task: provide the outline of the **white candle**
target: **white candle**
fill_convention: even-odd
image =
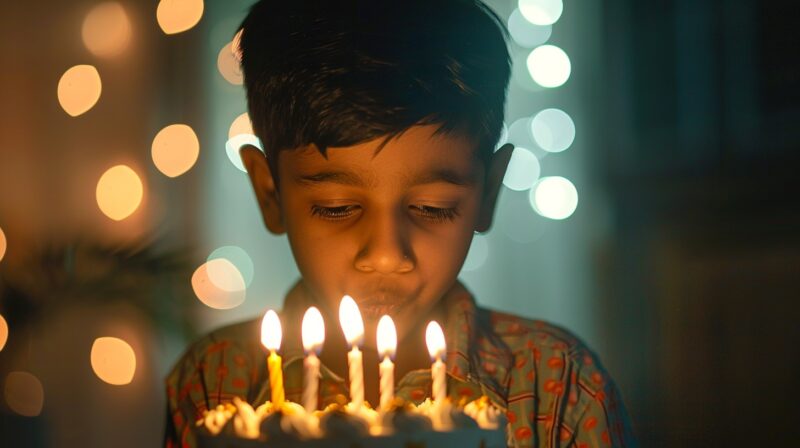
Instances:
[[[350,296],[346,295],[342,298],[339,309],[339,314],[340,324],[343,330],[346,339],[351,348],[348,357],[351,402],[354,408],[358,409],[363,405],[364,397],[363,366],[363,356],[359,348],[363,342],[364,328],[363,321],[359,310],[354,300]]]
[[[310,307],[305,314],[302,323],[302,338],[306,356],[304,363],[304,370],[305,372],[302,399],[303,406],[307,412],[317,411],[320,362],[318,356],[324,341],[325,332],[324,321],[320,312],[316,307]]]
[[[391,359],[394,355],[396,350],[397,340],[396,329],[392,320],[389,316],[383,315],[379,321],[377,329],[377,344],[379,356],[383,359],[379,365],[380,381],[380,402],[379,409],[382,411],[388,411],[393,400],[394,396],[394,365]]]
[[[430,356],[433,361],[431,370],[432,382],[432,393],[434,402],[442,402],[446,397],[446,372],[444,360],[446,352],[446,346],[442,329],[436,321],[431,321],[426,328],[426,343]]]

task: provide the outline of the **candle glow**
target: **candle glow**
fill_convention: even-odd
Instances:
[[[280,346],[282,338],[282,333],[281,324],[278,315],[272,310],[268,310],[262,321],[261,334],[261,342],[270,352],[268,359],[268,364],[271,393],[271,399],[273,406],[281,406],[285,399],[285,395],[283,385],[283,379],[281,363],[281,357],[276,353]]]
[[[316,307],[310,307],[306,312],[302,321],[302,341],[307,356],[304,361],[304,368],[305,372],[303,393],[302,398],[303,405],[307,412],[312,412],[317,410],[320,362],[318,356],[324,341],[325,333],[324,321],[320,312]]]
[[[363,356],[359,346],[363,343],[364,329],[363,321],[359,310],[354,300],[350,296],[345,295],[340,303],[339,312],[340,324],[342,328],[346,339],[351,348],[348,357],[351,402],[354,408],[358,409],[362,406],[364,399],[363,364]]]
[[[426,343],[430,355],[433,362],[431,370],[432,382],[432,390],[434,402],[440,403],[443,402],[446,396],[446,381],[444,360],[446,353],[446,346],[443,332],[440,325],[435,321],[430,321],[426,329]]]
[[[395,326],[392,319],[388,316],[384,314],[379,321],[377,329],[377,346],[379,355],[382,359],[379,366],[380,380],[380,411],[388,411],[394,396],[394,365],[392,361],[396,351],[397,341],[397,335]]]

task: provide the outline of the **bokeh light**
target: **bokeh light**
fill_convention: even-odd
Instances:
[[[532,48],[545,43],[552,35],[552,25],[536,25],[525,19],[519,9],[515,9],[508,18],[508,30],[514,42],[523,47]]]
[[[247,145],[251,145],[256,147],[263,151],[263,146],[260,140],[255,135],[247,134],[240,134],[228,139],[225,146],[227,155],[232,164],[238,169],[243,172],[247,172],[239,152],[242,146]]]
[[[570,61],[566,53],[558,47],[551,45],[542,45],[531,51],[527,58],[527,68],[533,80],[543,87],[552,88],[563,85],[569,78],[571,71],[571,66]]]
[[[4,395],[6,403],[11,410],[20,415],[28,417],[34,417],[40,415],[44,402],[44,390],[42,385],[38,378],[30,373],[21,371],[9,372],[5,380]]]
[[[222,258],[217,258],[201,265],[194,273],[191,280],[193,290],[200,301],[211,308],[224,310],[234,308],[243,303],[246,297],[246,291],[244,279],[237,269],[229,260]],[[214,273],[214,279],[212,280],[209,269]]]
[[[559,176],[543,177],[531,190],[529,197],[530,203],[534,210],[542,216],[555,220],[560,220],[565,219],[572,215],[576,209],[578,204],[578,194],[576,188],[568,179]]]
[[[245,134],[254,135],[252,124],[248,113],[245,112],[237,117],[232,123],[229,129],[228,137],[229,139],[241,134]]]
[[[574,123],[569,115],[565,112],[559,109],[552,108],[543,110],[534,116],[531,122],[531,131],[534,139],[539,147],[549,152],[560,152],[565,150],[571,146],[574,140],[576,131]]]
[[[9,333],[9,328],[7,322],[4,317],[0,314],[0,351],[2,351],[6,344],[8,339]]]
[[[538,25],[550,25],[556,22],[560,17],[563,11],[563,5],[562,0],[519,0],[518,5],[520,11],[523,17],[531,23]]]
[[[234,85],[243,85],[243,74],[239,62],[234,54],[231,50],[231,42],[222,47],[218,55],[217,64],[219,71],[225,80]]]
[[[131,37],[131,25],[127,14],[122,5],[116,2],[105,2],[96,5],[85,17],[82,28],[82,38],[85,45],[90,52],[99,57],[108,57],[117,55],[126,49]]]
[[[121,339],[113,337],[98,337],[92,345],[90,358],[93,371],[101,380],[109,384],[116,385],[125,385],[130,383],[134,376],[136,368],[136,356],[133,349],[128,343]]]
[[[7,240],[4,232],[1,227],[0,230],[0,261],[2,261],[6,252],[7,246]]]
[[[489,251],[489,247],[487,239],[484,235],[476,234],[473,238],[468,254],[462,267],[462,271],[473,271],[478,269],[484,265],[488,257]]]
[[[254,277],[254,264],[248,253],[240,247],[236,246],[223,246],[213,251],[209,256],[207,261],[211,261],[215,259],[225,259],[234,265],[240,274],[244,281],[245,287],[249,287]],[[215,269],[209,269],[209,274],[214,282],[217,283],[216,274]],[[220,282],[224,284],[224,280]]]
[[[96,190],[96,197],[99,208],[105,215],[114,220],[120,221],[131,215],[140,205],[143,195],[143,186],[141,180],[134,170],[125,165],[118,165],[111,168],[104,173],[98,182]]]
[[[77,65],[68,69],[61,77],[58,84],[57,93],[58,99],[61,106],[69,115],[74,117],[82,114],[89,110],[96,104],[100,97],[102,89],[100,75],[95,67],[90,65]]]
[[[176,34],[190,29],[196,25],[202,18],[204,8],[204,4],[203,0],[161,0],[157,7],[156,13],[157,21],[161,29],[167,34]]]
[[[523,117],[514,121],[508,128],[507,141],[517,146],[528,148],[535,146],[531,131],[531,117]]]
[[[199,140],[191,127],[184,124],[172,124],[162,129],[154,138],[151,149],[152,160],[159,171],[169,177],[177,177],[191,169],[197,160],[199,153]]]
[[[536,156],[529,150],[523,147],[515,147],[512,154],[503,182],[506,187],[512,190],[519,191],[526,190],[532,187],[539,177],[540,173],[540,165]]]

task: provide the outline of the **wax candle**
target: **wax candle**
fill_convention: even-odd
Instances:
[[[278,407],[282,406],[285,399],[285,394],[283,385],[282,362],[281,357],[276,353],[280,346],[282,337],[281,324],[277,314],[272,310],[268,310],[262,321],[261,334],[261,339],[262,343],[270,352],[267,362],[268,366],[271,394],[272,405]]]
[[[302,340],[306,355],[304,362],[304,369],[305,373],[302,400],[303,406],[308,413],[317,410],[320,363],[318,356],[324,341],[325,332],[324,321],[320,312],[316,307],[310,307],[305,314],[302,323]]]
[[[377,341],[378,353],[382,360],[379,365],[380,381],[380,402],[379,409],[384,412],[389,410],[392,401],[394,397],[394,365],[392,361],[396,350],[397,340],[396,329],[392,319],[388,316],[384,314],[379,321],[377,329]]]
[[[432,382],[432,393],[434,402],[443,402],[446,396],[446,379],[444,358],[446,353],[446,346],[442,329],[436,321],[430,321],[426,329],[426,342],[430,356],[433,362],[431,370]]]
[[[363,405],[364,397],[363,368],[363,355],[359,348],[363,342],[364,328],[363,321],[359,310],[354,300],[349,295],[345,295],[340,303],[339,312],[340,323],[350,348],[348,355],[351,403],[356,410]]]

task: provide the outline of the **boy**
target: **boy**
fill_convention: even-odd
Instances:
[[[307,306],[318,306],[326,320],[326,338],[321,360],[320,406],[332,403],[337,394],[346,394],[346,342],[339,326],[337,308],[343,294],[354,296],[365,319],[364,357],[366,400],[377,404],[378,374],[375,328],[380,315],[390,314],[396,323],[399,341],[396,356],[397,396],[418,402],[430,394],[430,360],[424,343],[425,325],[434,318],[444,326],[447,343],[448,393],[455,400],[486,395],[507,413],[509,443],[518,446],[625,446],[633,444],[619,394],[593,354],[568,332],[548,324],[479,308],[457,278],[474,233],[488,231],[502,180],[513,148],[509,144],[493,152],[501,130],[510,63],[502,21],[478,0],[357,1],[305,0],[301,1],[262,1],[254,5],[242,25],[241,52],[250,116],[265,152],[249,146],[240,151],[267,228],[274,234],[287,234],[301,277],[286,296],[282,312],[284,368],[287,400],[299,401],[302,388],[303,349],[300,340],[300,323]],[[238,396],[258,405],[269,398],[269,386],[259,318],[215,331],[189,349],[166,380],[169,405],[167,446],[195,446],[191,428],[203,411]]]

